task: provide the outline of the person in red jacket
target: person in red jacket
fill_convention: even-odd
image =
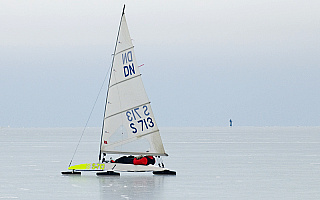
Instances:
[[[111,163],[121,163],[126,164],[143,165],[150,165],[148,164],[154,165],[155,163],[155,158],[152,156],[147,156],[141,157],[143,156],[138,157],[128,156],[123,156],[115,160],[111,160]]]
[[[111,160],[111,163],[118,163],[129,164],[133,164],[134,156],[123,156],[119,158],[114,161],[115,160]]]
[[[155,158],[152,156],[143,156],[145,157],[135,158],[133,160],[133,164],[136,165],[147,165],[151,164],[154,165],[155,163]]]

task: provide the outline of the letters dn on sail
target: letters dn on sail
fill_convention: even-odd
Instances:
[[[124,76],[127,77],[136,73],[135,72],[133,61],[132,51],[129,51],[122,54],[122,61],[124,66],[123,67]]]

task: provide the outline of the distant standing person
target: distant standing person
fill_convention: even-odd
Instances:
[[[230,121],[230,128],[232,125],[232,120],[230,119],[229,123]]]

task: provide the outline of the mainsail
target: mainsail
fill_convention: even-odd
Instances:
[[[149,100],[145,91],[134,53],[134,47],[130,37],[124,12],[123,11],[120,23],[110,75],[104,118],[101,140],[100,160],[101,158],[101,153],[114,154],[141,155],[152,155],[167,156],[164,149],[157,124],[154,117]]]

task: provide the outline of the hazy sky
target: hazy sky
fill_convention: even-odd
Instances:
[[[320,126],[320,11],[320,0],[274,1],[269,0],[193,1],[157,1],[59,0],[0,0],[0,127],[84,127],[105,76],[110,66],[119,22],[123,4],[126,3],[126,16],[138,63],[144,65],[140,70],[159,127],[178,126],[227,126],[230,118],[234,121],[234,126]],[[89,122],[89,126],[101,126],[107,85],[105,85]]]

